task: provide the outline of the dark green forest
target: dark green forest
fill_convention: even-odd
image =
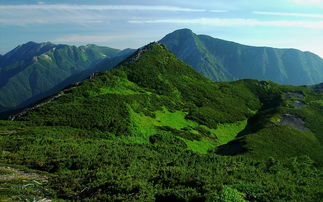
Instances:
[[[277,84],[272,82],[247,79],[231,82],[212,82],[184,63],[159,43],[152,43],[139,50],[112,70],[97,73],[82,82],[76,83],[11,117],[11,121],[0,121],[0,146],[1,150],[0,169],[0,201],[14,201],[50,199],[54,201],[224,201],[319,201],[323,198],[323,146],[323,102],[322,85],[297,87]]]

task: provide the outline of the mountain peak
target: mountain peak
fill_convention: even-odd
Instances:
[[[173,33],[183,33],[190,34],[194,34],[193,31],[187,28],[182,28],[184,29],[179,29],[174,31]]]
[[[30,41],[26,43],[18,46],[18,47],[21,46],[29,46],[38,45],[38,43],[33,41]]]
[[[66,46],[67,45],[58,45],[47,42],[38,43],[33,41],[30,41],[26,43],[18,46],[14,49],[7,53],[3,56],[4,59],[0,65],[1,66],[6,66],[20,60],[24,60],[29,59],[35,56],[39,56],[45,53],[54,49],[55,48],[62,48]]]
[[[168,34],[162,39],[160,40],[161,44],[163,40],[167,40],[169,38],[174,38],[185,39],[193,37],[195,35],[192,31],[192,30],[185,28],[184,29],[180,29]]]
[[[147,51],[151,50],[158,47],[161,48],[161,47],[165,49],[167,49],[163,46],[165,45],[163,45],[158,42],[154,42],[156,41],[149,43],[149,44],[144,46],[140,48],[127,58],[124,62],[133,62],[138,61],[142,54],[146,52]]]

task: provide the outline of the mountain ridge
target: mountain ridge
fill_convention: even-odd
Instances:
[[[56,92],[61,89],[75,82],[81,81],[93,73],[110,69],[116,65],[131,54],[134,50],[123,50],[123,51],[96,46],[92,44],[80,46],[55,45],[49,42],[39,43],[33,42],[29,42],[17,47],[0,58],[0,112],[14,110],[18,108],[22,108]],[[215,81],[229,81],[247,78],[262,80],[271,80],[278,83],[298,85],[311,84],[322,82],[323,72],[323,59],[308,52],[301,52],[295,49],[278,49],[267,47],[256,47],[244,45],[235,42],[218,39],[205,35],[197,35],[188,29],[182,29],[169,34],[159,41],[163,43],[183,61],[193,67],[198,72]],[[97,61],[90,62],[85,58],[90,58]],[[22,93],[21,95],[17,91],[19,88]],[[60,54],[52,54],[60,51]],[[58,62],[64,59],[64,63]],[[39,79],[40,76],[47,79]],[[25,69],[31,66],[34,68]],[[63,49],[67,49],[64,53]],[[106,51],[111,53],[104,53]]]
[[[62,200],[137,201],[218,201],[263,201],[282,200],[319,201],[321,195],[323,130],[322,126],[323,114],[321,110],[323,95],[317,92],[321,85],[310,87],[306,86],[298,87],[281,85],[268,81],[260,81],[248,79],[230,82],[214,82],[204,77],[175,56],[163,44],[153,43],[135,52],[113,69],[100,72],[41,101],[13,121],[0,121],[0,147],[2,154],[0,162],[8,166],[1,172],[8,173],[8,167],[18,167],[44,175],[41,189],[36,185],[23,190],[19,186],[34,183],[34,179],[6,181],[7,189],[2,191],[4,199],[15,197],[22,194],[27,198]],[[109,68],[109,62],[99,63],[100,68]]]
[[[320,83],[323,79],[323,59],[313,53],[300,51],[296,49],[280,49],[268,47],[257,47],[244,45],[234,42],[215,38],[205,35],[197,35],[188,29],[183,29],[172,32],[159,41],[164,44],[176,55],[185,62],[192,66],[199,72],[211,79],[216,81],[223,80],[235,80],[247,78],[262,80],[271,80],[278,83],[285,84],[300,85]],[[196,44],[187,43],[186,40],[191,40],[194,38]],[[192,57],[196,55],[203,55],[201,57]],[[185,50],[190,50],[189,54]]]
[[[1,63],[9,65],[0,67],[0,77],[2,78],[0,82],[0,105],[9,109],[11,108],[24,107],[23,102],[30,98],[35,98],[39,95],[53,88],[57,85],[62,82],[62,85],[69,85],[63,82],[70,76],[81,72],[84,70],[89,69],[105,58],[111,58],[121,51],[107,47],[101,47],[93,45],[79,46],[56,45],[48,42],[39,44],[34,42],[29,42],[20,46],[3,56],[8,59]],[[23,49],[23,53],[19,56],[20,49]]]

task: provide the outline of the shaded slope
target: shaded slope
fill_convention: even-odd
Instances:
[[[196,35],[190,30],[186,29],[182,29],[169,34],[159,41],[164,44],[178,57],[188,64],[193,66],[196,70],[211,79],[216,81],[225,80],[234,80],[247,78],[251,78],[261,80],[270,80],[278,83],[285,84],[299,85],[320,83],[323,79],[323,60],[318,56],[309,52],[303,52],[293,49],[279,49],[264,47],[257,47],[247,46],[236,43],[214,38],[204,35]]]
[[[76,73],[68,77],[64,80],[60,82],[56,85],[50,89],[26,100],[16,107],[18,109],[13,111],[12,110],[7,112],[8,113],[2,113],[4,119],[16,113],[27,106],[43,99],[54,94],[59,91],[71,85],[76,85],[73,83],[77,83],[85,79],[90,77],[95,73],[99,71],[108,70],[112,69],[114,67],[129,56],[130,54],[134,52],[134,50],[130,49],[125,49],[127,50],[120,51],[116,56],[109,58],[103,59],[99,64],[78,73]]]
[[[31,41],[30,42],[18,46],[12,50],[1,57],[0,67],[3,67],[14,63],[18,61],[29,59],[35,56],[38,56],[44,53],[57,48],[62,48],[68,46],[66,45],[56,45],[49,42],[42,43],[38,43]]]
[[[62,45],[56,45],[49,43],[38,44],[33,42],[28,43],[20,46],[5,55],[2,63],[7,65],[0,68],[0,105],[6,108],[15,108],[19,106],[25,106],[24,103],[29,99],[35,100],[44,93],[62,82],[70,76],[76,74],[93,66],[104,58],[110,58],[118,53],[120,51],[106,47],[100,47],[93,45],[83,46],[79,47]]]
[[[160,43],[165,44],[169,50],[171,50],[178,58],[182,60],[189,65],[193,67],[198,72],[211,79],[215,81],[220,81],[233,80],[233,78],[229,72],[220,64],[214,56],[210,55],[206,47],[202,42],[197,35],[195,35],[192,31],[187,29],[182,29],[184,30],[179,30],[167,35],[162,39],[161,38]]]

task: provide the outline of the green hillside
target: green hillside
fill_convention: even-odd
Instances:
[[[63,45],[57,45],[49,43],[42,43],[40,44],[32,42],[19,46],[3,56],[3,61],[0,67],[0,106],[3,108],[12,108],[23,107],[42,98],[42,94],[50,90],[57,85],[61,83],[67,78],[92,67],[105,58],[110,58],[116,55],[120,50],[92,45],[82,46],[79,47]]]
[[[167,35],[159,41],[166,45],[174,54],[186,63],[190,65],[199,72],[209,78],[215,81],[229,81],[241,79],[247,79],[270,80],[282,84],[298,85],[313,84],[319,83],[323,81],[323,59],[316,55],[309,52],[304,52],[294,49],[278,49],[266,47],[254,47],[214,38],[206,35],[196,35],[191,30],[185,29],[181,29]]]
[[[251,80],[243,80],[232,82],[213,82],[198,74],[195,70],[178,59],[161,44],[152,43],[136,52],[112,70],[94,74],[90,78],[75,84],[12,117],[12,121],[0,121],[0,147],[2,151],[0,162],[0,185],[0,199],[4,200],[21,198],[30,200],[43,198],[67,200],[102,201],[320,201],[323,193],[322,159],[320,155],[322,151],[323,131],[322,125],[323,117],[322,106],[323,94],[317,91],[319,86],[301,87],[283,86],[271,82]],[[109,65],[108,61],[99,66]]]

